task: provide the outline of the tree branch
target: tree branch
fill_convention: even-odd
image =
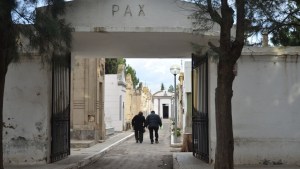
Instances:
[[[212,3],[211,0],[207,0],[208,9],[208,13],[209,13],[213,21],[217,22],[220,26],[221,25],[222,19],[222,18],[217,11],[213,9]]]
[[[239,43],[243,44],[245,39],[245,0],[238,0],[236,1],[237,15],[236,38],[237,43]]]
[[[27,24],[33,24],[33,21],[32,20],[27,18],[26,16],[25,18],[25,15],[21,13],[17,10],[15,8],[11,10],[13,11],[17,14],[18,14],[20,18],[25,19],[23,20],[27,21]]]
[[[285,23],[290,17],[297,18],[298,21],[300,19],[296,17],[295,14],[299,12],[298,8],[297,10],[295,10],[287,14],[287,15],[283,20],[279,21],[276,21],[278,20],[272,18],[271,16],[269,20],[269,21],[274,24],[276,24],[274,25],[276,26],[271,29],[269,29],[268,33],[270,33],[279,28],[283,26],[297,26],[300,24],[296,22]]]

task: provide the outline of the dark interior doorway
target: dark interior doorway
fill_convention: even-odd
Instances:
[[[169,106],[165,104],[163,104],[163,117],[164,119],[168,119],[169,117]]]

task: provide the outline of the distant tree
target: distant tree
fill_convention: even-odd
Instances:
[[[141,82],[139,82],[137,87],[136,88],[136,89],[140,89],[141,91],[143,83]]]
[[[135,69],[134,69],[129,65],[127,65],[125,71],[126,75],[129,73],[131,76],[133,84],[133,88],[136,89],[138,84],[139,84],[139,77],[138,79],[136,73]]]
[[[65,0],[43,0],[46,6],[41,10],[35,10],[39,0],[2,0],[0,3],[0,122],[3,123],[3,103],[5,78],[9,65],[14,61],[18,61],[20,55],[33,56],[31,55],[40,56],[42,63],[50,63],[55,59],[60,59],[70,55],[71,41],[72,37],[71,34],[72,30],[62,17],[65,9]],[[0,128],[1,137],[0,138],[0,169],[3,169],[3,144],[2,140],[3,124]],[[26,38],[26,42],[22,40]],[[36,53],[31,52],[36,50]]]
[[[169,92],[174,92],[174,87],[171,85],[170,84],[168,91]]]
[[[134,68],[133,69],[130,65],[126,65],[126,59],[122,58],[106,58],[105,61],[105,74],[116,74],[118,69],[118,65],[120,64],[124,64],[125,66],[125,75],[130,74],[132,79],[133,85],[133,86],[136,90],[138,83],[139,85],[139,78],[137,78],[136,72]]]
[[[126,59],[122,58],[106,58],[105,61],[105,74],[117,74],[118,66],[119,64],[123,64],[126,65]]]
[[[272,19],[271,29],[267,29],[270,31],[268,32],[272,32],[271,42],[275,45],[290,46],[300,46],[300,1],[298,0],[290,0],[287,6],[287,10],[282,12],[289,15],[285,15],[285,22],[279,22],[275,19]]]
[[[164,90],[165,90],[164,84],[162,82],[161,84],[161,91]]]

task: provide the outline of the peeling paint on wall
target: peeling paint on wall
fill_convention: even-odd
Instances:
[[[49,145],[48,126],[47,121],[49,121],[48,115],[51,108],[51,97],[50,86],[51,84],[49,80],[51,75],[48,71],[48,69],[41,69],[40,62],[31,60],[30,62],[22,62],[15,65],[11,65],[8,70],[5,88],[4,97],[3,117],[4,121],[3,126],[3,144],[4,164],[22,165],[25,164],[43,164],[47,163],[48,155],[48,143]]]

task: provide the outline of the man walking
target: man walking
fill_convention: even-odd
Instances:
[[[144,117],[142,112],[139,112],[137,116],[136,114],[132,120],[132,125],[135,131],[135,135],[136,143],[138,143],[138,140],[141,144],[143,141],[143,134],[145,130],[144,128],[145,126],[145,117]]]
[[[149,131],[150,135],[151,144],[153,144],[154,140],[153,139],[153,130],[155,133],[155,143],[159,143],[158,140],[159,137],[158,132],[159,127],[163,126],[162,125],[162,122],[160,117],[158,116],[160,115],[155,114],[155,111],[151,111],[150,115],[147,116],[146,121],[146,127],[148,126]]]

